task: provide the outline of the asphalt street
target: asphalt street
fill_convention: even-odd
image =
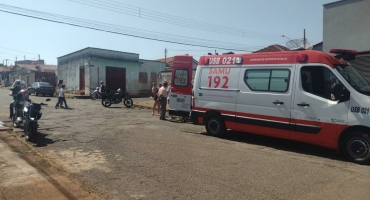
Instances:
[[[122,103],[105,109],[99,101],[72,99],[66,99],[70,109],[55,109],[56,97],[44,109],[35,148],[66,170],[72,173],[87,186],[107,195],[112,199],[278,199],[369,199],[370,191],[366,188],[370,183],[370,166],[363,166],[343,161],[334,151],[302,143],[231,131],[226,139],[212,137],[206,134],[203,126],[196,126],[192,124],[158,120],[158,116],[152,116],[149,109],[125,108]],[[0,121],[7,123],[9,100],[8,91],[0,89]],[[30,97],[36,102],[45,101],[46,97]],[[19,135],[23,134],[20,130],[14,129]]]

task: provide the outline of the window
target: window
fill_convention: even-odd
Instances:
[[[188,78],[189,78],[188,74],[188,70],[186,69],[176,69],[175,72],[175,74],[173,82],[174,86],[180,86],[187,87],[188,85]]]
[[[332,85],[339,83],[341,84],[339,80],[336,77],[329,69],[322,66],[306,66],[301,68],[301,82],[303,90],[312,94],[331,100],[331,89]]]
[[[39,86],[44,87],[50,87],[51,85],[49,83],[43,82],[39,82]]]
[[[281,92],[285,92],[288,90],[289,84],[290,70],[284,69],[253,69],[251,70],[246,70],[245,72],[244,81],[247,85],[252,91],[260,91]]]

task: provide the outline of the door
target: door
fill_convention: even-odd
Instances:
[[[335,83],[341,83],[328,66],[305,65],[298,67],[297,72],[298,83],[296,85],[293,108],[292,124],[294,127],[292,136],[296,139],[304,141],[309,141],[319,143],[333,144],[335,138],[335,134],[342,129],[347,124],[349,101],[338,103],[338,101],[332,100],[331,85]]]
[[[191,109],[192,93],[192,73],[193,71],[192,66],[193,60],[192,56],[175,56],[173,62],[171,82],[171,92],[167,95],[169,95],[169,114],[171,115],[188,117],[190,113]]]
[[[80,68],[80,88],[79,89],[84,91],[85,89],[85,69],[84,68]]]
[[[121,88],[124,91],[126,91],[126,70],[125,68],[111,67],[106,67],[106,87],[107,85],[110,89],[110,93],[115,93],[117,89]]]
[[[261,66],[255,67],[242,68],[240,74],[240,92],[238,93],[237,102],[236,124],[237,130],[287,138],[289,137],[290,131],[291,106],[293,86],[293,65],[289,66],[273,66],[265,67]]]

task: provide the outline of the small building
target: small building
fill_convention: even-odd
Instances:
[[[287,47],[276,44],[272,45],[271,45],[262,49],[255,51],[252,53],[256,53],[271,52],[278,52],[287,51],[291,50],[287,48]]]
[[[28,85],[29,85],[35,82],[42,81],[47,82],[54,86],[56,86],[56,81],[57,81],[55,73],[57,66],[53,65],[31,64],[16,64],[12,69],[10,73],[9,72],[9,77],[10,83],[13,83],[16,79],[22,80]]]
[[[139,59],[139,54],[88,47],[84,49],[59,57],[58,58],[58,68],[57,72],[59,81],[62,80],[67,90],[77,94],[89,94],[99,86],[100,81],[102,81],[114,92],[119,88],[128,92],[132,96],[141,96],[150,95],[151,91],[151,82],[156,82],[160,71],[163,71],[165,67],[164,63],[155,61]]]
[[[9,74],[11,73],[14,66],[7,66],[3,65],[5,66],[0,66],[0,72],[1,76],[0,80],[0,84],[4,86],[9,86],[7,85],[11,84],[9,77],[10,77]]]
[[[350,49],[357,50],[358,54],[355,60],[350,62],[361,74],[370,79],[370,38],[369,40],[370,32],[370,0],[343,0],[323,5],[323,51],[330,51],[330,49]]]
[[[170,57],[166,58],[158,59],[157,61],[161,62],[166,64],[166,69],[160,72],[159,81],[157,84],[162,83],[165,81],[167,81],[170,85],[171,83],[172,69],[174,58],[175,57]],[[195,73],[197,65],[198,65],[198,61],[196,61],[193,57],[193,67],[192,80],[194,80]]]

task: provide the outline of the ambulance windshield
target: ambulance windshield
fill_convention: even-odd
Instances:
[[[366,95],[370,95],[370,82],[358,72],[355,68],[351,66],[341,65],[334,66],[340,73],[355,90],[361,93]]]

